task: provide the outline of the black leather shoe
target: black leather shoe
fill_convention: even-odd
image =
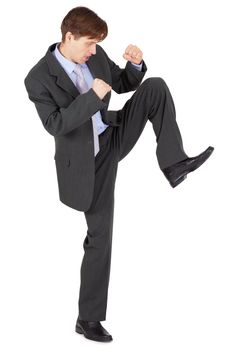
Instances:
[[[170,183],[173,188],[177,186],[179,184],[186,178],[188,173],[194,171],[206,161],[214,150],[214,147],[210,146],[206,149],[206,150],[197,156],[195,157],[187,158],[166,168],[162,169],[163,172],[167,179]]]
[[[80,334],[82,334],[87,338],[91,340],[102,342],[108,342],[113,340],[112,336],[108,333],[106,329],[101,325],[100,321],[86,321],[82,320],[78,317],[76,324],[75,331]]]

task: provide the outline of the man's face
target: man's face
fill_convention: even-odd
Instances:
[[[68,35],[67,38],[67,53],[69,57],[72,61],[77,63],[82,64],[88,61],[89,57],[96,54],[96,43],[99,41],[95,39],[90,39],[89,37],[85,36],[86,37],[81,37],[78,39],[74,39],[74,35]]]

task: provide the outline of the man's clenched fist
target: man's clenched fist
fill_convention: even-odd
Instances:
[[[103,99],[106,94],[110,91],[111,91],[112,87],[106,83],[101,79],[94,78],[92,86],[93,89],[100,99]]]
[[[143,55],[142,51],[136,46],[131,44],[126,48],[124,55],[123,53],[123,56],[126,60],[136,64],[140,64],[142,60]]]

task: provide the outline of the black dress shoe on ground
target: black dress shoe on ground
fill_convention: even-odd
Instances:
[[[215,147],[209,146],[206,150],[197,156],[195,157],[187,158],[166,168],[162,169],[163,172],[167,179],[170,183],[173,188],[177,186],[179,184],[186,178],[188,173],[194,171],[206,161],[212,153]]]
[[[112,336],[108,333],[106,329],[101,325],[100,321],[86,321],[82,320],[78,317],[76,324],[75,331],[80,334],[82,334],[87,338],[91,340],[102,342],[108,342],[113,340]]]

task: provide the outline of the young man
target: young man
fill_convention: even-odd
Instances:
[[[174,104],[168,87],[163,79],[158,77],[148,78],[141,84],[147,69],[142,52],[137,46],[128,45],[123,56],[127,62],[124,70],[115,64],[98,43],[107,36],[107,24],[92,11],[84,7],[76,7],[67,14],[61,25],[62,39],[60,43],[51,44],[45,55],[29,72],[24,81],[30,100],[33,101],[44,127],[55,139],[55,157],[60,200],[66,205],[76,210],[84,212],[87,224],[87,234],[84,241],[84,255],[81,267],[81,280],[79,300],[79,313],[76,324],[76,331],[93,340],[102,341],[109,341],[113,338],[99,322],[105,320],[110,270],[114,205],[114,190],[118,164],[133,148],[140,136],[148,120],[152,123],[157,143],[157,158],[160,168],[173,188],[183,181],[189,173],[204,163],[213,151],[213,147],[209,147],[198,156],[189,158],[183,148],[182,140],[176,120]],[[136,91],[120,111],[109,111],[108,107],[111,95],[111,89],[118,93]]]

